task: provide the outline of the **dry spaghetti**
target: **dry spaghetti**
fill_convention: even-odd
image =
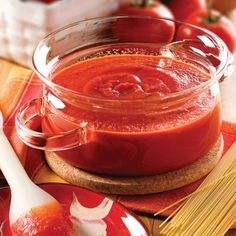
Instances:
[[[160,231],[162,235],[171,236],[220,236],[225,234],[236,219],[236,142],[235,142],[212,172],[208,176],[196,191],[178,202],[179,202],[188,198],[188,200],[160,225]],[[164,208],[161,212],[165,211],[168,208]],[[174,215],[174,216],[170,221],[169,219]],[[154,215],[161,213],[159,212]],[[173,203],[170,207],[174,205]]]

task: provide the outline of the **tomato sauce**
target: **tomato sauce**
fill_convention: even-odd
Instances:
[[[42,207],[36,207],[32,209],[28,212],[21,216],[16,222],[11,225],[12,234],[16,236],[26,236],[30,235],[39,236],[74,236],[73,228],[72,224],[69,218],[69,214],[67,214],[63,208],[57,203],[51,203],[46,206]]]
[[[88,109],[67,104],[62,110],[64,115],[49,114],[43,119],[42,126],[44,132],[54,133],[66,130],[83,123],[91,125],[94,131],[88,143],[66,151],[57,151],[58,155],[62,157],[74,166],[93,172],[112,175],[129,176],[137,176],[157,174],[177,169],[192,163],[208,152],[216,142],[219,136],[221,119],[220,114],[220,106],[218,93],[209,88],[178,106],[169,109],[149,112],[147,103],[142,112],[137,113],[134,109],[129,109],[119,112],[115,109],[100,109],[96,107]],[[195,66],[182,61],[157,55],[131,54],[119,54],[96,57],[81,61],[69,66],[54,74],[52,81],[66,88],[71,89],[85,96],[100,99],[101,107],[106,100],[115,102],[120,101],[141,102],[156,99],[200,85],[210,79],[209,73]]]

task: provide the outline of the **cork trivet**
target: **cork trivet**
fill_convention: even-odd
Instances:
[[[204,156],[194,163],[190,165],[180,169],[162,174],[155,175],[151,176],[139,177],[112,177],[91,173],[77,168],[72,166],[66,162],[54,153],[52,152],[45,152],[46,160],[51,169],[58,175],[70,183],[84,187],[88,188],[95,191],[110,194],[133,195],[155,193],[170,190],[184,186],[193,182],[199,179],[207,174],[215,167],[219,160],[222,154],[223,148],[223,140],[222,135],[209,153]]]

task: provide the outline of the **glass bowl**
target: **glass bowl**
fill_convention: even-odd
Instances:
[[[44,85],[43,97],[32,101],[21,108],[16,117],[16,125],[18,133],[23,142],[32,147],[53,152],[74,166],[95,173],[119,176],[142,176],[159,174],[178,169],[197,161],[210,151],[220,137],[221,116],[219,82],[230,75],[232,68],[232,57],[223,41],[214,34],[204,29],[191,25],[167,19],[133,16],[119,16],[94,19],[74,23],[50,34],[39,43],[33,55],[33,60],[35,71]],[[38,116],[41,120],[42,131],[31,130],[30,125]]]

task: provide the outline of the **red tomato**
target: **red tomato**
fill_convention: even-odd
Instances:
[[[174,19],[174,17],[171,11],[163,4],[159,2],[148,1],[142,0],[140,4],[140,1],[135,1],[137,2],[136,4],[132,4],[128,2],[121,5],[121,6],[115,14],[116,15],[138,15],[145,16],[158,17],[162,17],[167,18]]]
[[[190,23],[207,29],[213,32],[217,35],[224,41],[228,48],[231,52],[234,52],[236,44],[236,31],[235,27],[231,21],[226,17],[221,15],[220,12],[216,11],[212,11],[212,15],[210,18],[207,11],[201,11],[199,12],[193,13],[185,22]],[[178,30],[177,37],[178,39],[182,39],[186,38],[188,39],[192,38],[196,38],[197,34],[196,30],[194,28],[187,26],[182,27]]]
[[[184,21],[193,13],[200,10],[206,10],[206,1],[204,0],[170,0],[168,6],[173,13],[176,20]]]
[[[175,23],[171,21],[163,20],[159,20],[144,18],[135,18],[125,19],[119,18],[113,25],[113,36],[121,42],[138,42],[161,43],[168,43],[172,41],[174,35],[175,29]],[[163,17],[173,19],[173,15],[169,9],[163,4],[159,2],[147,1],[143,0],[141,4],[133,5],[130,3],[126,3],[114,14],[117,15],[142,16],[159,17]],[[143,4],[145,3],[149,2],[148,5]]]

